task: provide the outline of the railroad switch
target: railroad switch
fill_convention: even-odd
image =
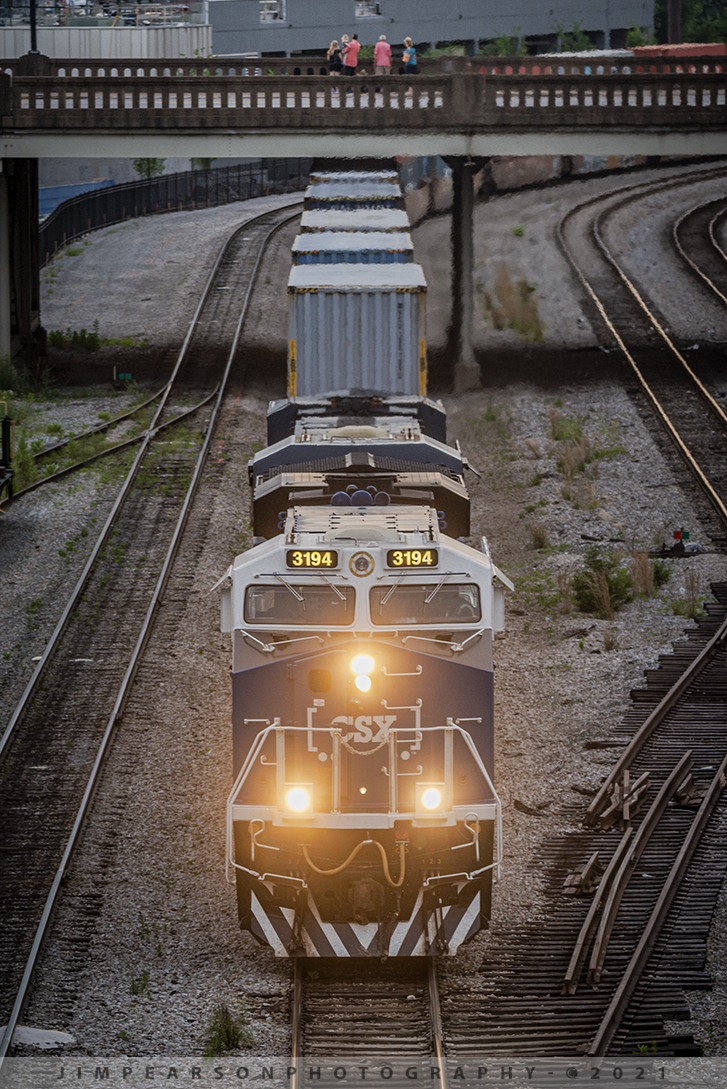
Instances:
[[[590,894],[598,884],[605,868],[599,862],[599,852],[595,851],[584,866],[576,868],[567,875],[563,885],[565,895]]]
[[[632,816],[639,812],[650,786],[650,772],[644,772],[635,782],[631,784],[630,771],[626,769],[620,782],[616,781],[611,789],[611,802],[600,818],[600,830],[607,830],[618,820],[620,829],[623,831],[630,826]]]

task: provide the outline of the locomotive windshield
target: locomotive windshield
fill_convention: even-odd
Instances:
[[[347,625],[353,623],[355,606],[355,593],[352,587],[325,585],[299,585],[286,582],[247,587],[244,614],[246,623],[259,624],[296,624],[334,626]]]
[[[371,617],[374,624],[388,626],[407,624],[471,623],[479,621],[481,616],[479,589],[476,585],[451,583],[399,584],[375,587],[370,592]]]

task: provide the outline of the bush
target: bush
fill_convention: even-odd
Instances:
[[[585,558],[585,569],[573,577],[573,595],[576,605],[581,611],[593,613],[604,619],[611,619],[615,611],[633,600],[633,580],[629,571],[620,565],[621,555],[613,550],[601,551],[596,544],[587,550]]]
[[[229,1051],[234,1051],[240,1048],[251,1048],[255,1039],[249,1026],[249,1019],[244,1006],[238,1016],[233,1015],[224,1001],[218,1001],[214,1007],[207,1028],[204,1053],[206,1057],[214,1057]]]

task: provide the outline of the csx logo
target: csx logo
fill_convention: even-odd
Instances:
[[[353,731],[346,735],[342,735],[342,740],[346,742],[367,743],[374,741],[381,742],[386,739],[389,729],[396,721],[397,716],[367,716],[363,715],[355,718],[351,716],[337,716],[332,721],[332,725],[354,727]]]

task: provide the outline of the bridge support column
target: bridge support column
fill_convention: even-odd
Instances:
[[[0,359],[11,356],[11,278],[10,255],[10,230],[7,176],[3,171],[0,175]]]
[[[453,173],[452,244],[452,307],[449,340],[450,353],[454,358],[454,391],[459,392],[469,389],[479,388],[481,384],[480,370],[475,358],[473,347],[474,293],[473,281],[474,265],[473,243],[474,175],[479,164],[468,158],[447,158],[447,162]]]
[[[40,290],[38,240],[38,159],[4,159],[3,164],[3,175],[6,179],[7,204],[9,224],[10,320],[11,354],[21,352],[25,360],[32,366],[36,364],[39,355],[45,355],[45,333],[40,324]]]

